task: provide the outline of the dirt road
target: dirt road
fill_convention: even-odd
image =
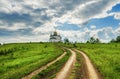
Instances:
[[[42,67],[34,71],[28,75],[22,78],[23,79],[31,79],[32,77],[36,75],[43,70],[44,70],[49,67],[49,66],[53,64],[57,61],[63,58],[66,54],[66,52],[63,53],[63,54],[53,61]]]
[[[68,60],[65,65],[61,70],[59,73],[58,71],[58,73],[54,79],[67,79],[68,75],[69,76],[71,69],[72,71],[72,67],[75,63],[76,59],[76,53],[70,49],[67,50],[71,50],[70,51],[72,54],[70,58]]]
[[[94,67],[89,58],[86,54],[81,51],[74,49],[75,51],[80,53],[84,58],[87,69],[88,77],[87,79],[103,79],[100,75],[100,74]]]
[[[69,76],[76,61],[76,52],[79,52],[82,56],[84,60],[85,66],[86,67],[84,71],[85,73],[86,71],[87,75],[83,75],[88,77],[83,77],[83,79],[103,79],[99,72],[98,72],[96,68],[95,70],[95,68],[91,62],[88,56],[83,52],[76,49],[74,49],[74,51],[70,49],[68,49],[72,54],[68,60],[65,65],[60,71],[60,73],[59,71],[54,79],[67,79]],[[34,76],[38,74],[40,72],[48,67],[57,61],[61,59],[65,56],[66,52],[65,51],[62,55],[55,60],[51,62],[37,70],[36,70],[30,74],[22,78],[23,79],[30,79]]]

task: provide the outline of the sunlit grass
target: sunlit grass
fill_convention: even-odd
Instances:
[[[1,56],[0,59],[0,79],[19,79],[24,76],[35,70],[40,67],[44,65],[53,60],[59,56],[63,53],[63,51],[53,44],[51,43],[32,43],[24,44],[20,43],[22,44],[10,44],[1,46],[0,49],[1,50],[3,51],[12,48],[10,49],[14,48],[14,52],[13,50],[12,52],[0,55]]]
[[[77,44],[78,49],[82,50],[83,51],[89,56],[92,61],[96,66],[99,71],[103,76],[105,79],[120,79],[120,59],[119,61],[120,57],[120,44],[114,43],[116,44],[112,43],[114,44]]]

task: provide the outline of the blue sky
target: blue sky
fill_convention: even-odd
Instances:
[[[49,37],[52,32],[56,30],[62,37],[63,39],[67,37],[71,41],[85,42],[91,37],[99,38],[101,42],[109,42],[111,39],[115,39],[119,34],[120,36],[120,0],[72,0],[66,0],[68,1],[62,0],[35,0],[31,2],[31,0],[0,0],[0,42],[3,43],[20,42],[39,41],[49,41]]]

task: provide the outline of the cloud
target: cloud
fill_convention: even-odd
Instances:
[[[39,42],[44,41],[45,42],[49,40],[48,37],[49,39],[49,35],[38,35],[40,36],[36,35],[38,36],[33,35],[35,36],[31,36],[21,35],[23,36],[18,35],[16,36],[10,36],[4,37],[0,37],[0,42],[3,43],[8,43],[21,42]],[[6,38],[7,40],[8,41],[5,40]],[[47,39],[46,40],[46,38],[47,38]]]
[[[74,41],[85,42],[88,40],[89,40],[90,37],[92,37],[100,39],[101,42],[108,42],[112,39],[115,38],[119,33],[120,35],[120,30],[118,27],[115,31],[112,27],[108,26],[110,27],[106,27],[99,29],[88,29],[87,27],[83,29],[85,30],[81,31],[76,31],[70,30],[72,31],[68,30],[70,31],[66,30],[68,31],[58,30],[58,31],[62,36],[63,38],[68,37],[66,38],[70,39],[70,41]]]
[[[116,5],[112,7],[112,9],[107,12],[109,13],[116,12],[120,12],[119,7],[120,9],[120,3],[116,4]]]
[[[14,31],[21,29],[27,29],[29,27],[25,27],[27,26],[23,23],[14,23],[13,26],[6,26],[8,25],[4,26],[0,26],[0,29],[4,29]]]
[[[55,30],[54,26],[49,25],[52,23],[48,23],[44,25],[43,25],[40,27],[34,28],[32,32],[35,34],[49,34]]]
[[[96,27],[97,26],[93,25],[89,27],[92,29],[95,29]]]
[[[32,22],[32,17],[28,14],[23,14],[21,15],[17,13],[13,13],[11,14],[0,12],[0,20],[5,22],[5,23],[9,24],[18,23],[16,22],[28,23]]]
[[[65,19],[64,20],[64,22],[70,22],[76,24],[74,23],[80,24],[84,23],[90,19],[94,17],[101,17],[105,15],[105,16],[107,15],[106,11],[112,8],[112,6],[119,2],[118,0],[113,0],[115,1],[111,0],[107,1],[108,0],[95,0],[97,1],[91,0],[92,1],[86,0],[83,1],[79,0],[75,0],[77,1],[71,0],[68,1],[60,0],[45,1],[41,0],[34,0],[31,4],[31,1],[27,0],[15,1],[9,0],[7,1],[1,0],[1,4],[3,4],[0,6],[5,6],[1,8],[5,8],[6,4],[7,5],[12,6],[14,5],[14,7],[9,7],[5,9],[9,9],[8,10],[10,9],[11,11],[6,13],[13,13],[13,15],[15,15],[14,13],[17,13],[21,15],[26,14],[29,14],[29,16],[27,15],[28,19],[30,19],[29,17],[32,17],[32,19],[37,20],[39,20],[45,23],[46,23],[46,19],[48,21],[52,21],[53,23],[52,19],[56,19],[61,22],[61,20]],[[27,18],[26,17],[24,21],[26,20],[27,22]],[[18,16],[17,18],[19,18]],[[18,9],[19,8],[21,9]]]
[[[111,15],[106,13],[108,12],[107,11],[111,9],[113,5],[114,5],[119,2],[120,2],[120,1],[116,0],[112,1],[113,0],[106,1],[108,0],[95,0],[97,1],[92,0],[90,1],[86,1],[72,10],[72,11],[69,12],[69,11],[64,15],[61,17],[60,22],[61,22],[65,21],[64,22],[68,21],[75,24],[83,24],[90,20],[90,19],[95,18],[101,18],[106,17]]]
[[[119,13],[108,13],[108,11],[112,9],[112,6],[114,6],[119,3],[120,3],[120,0],[75,0],[77,1],[71,0],[66,0],[68,1],[62,0],[35,0],[31,2],[31,0],[1,0],[0,3],[0,36],[5,36],[4,38],[2,37],[0,39],[4,39],[8,37],[7,36],[11,36],[11,42],[13,38],[13,35],[15,38],[15,35],[20,37],[21,40],[17,40],[17,41],[21,41],[25,39],[25,41],[30,40],[36,40],[36,39],[44,41],[44,40],[48,40],[49,36],[50,33],[56,29],[60,33],[61,33],[63,37],[69,37],[72,41],[76,40],[77,41],[86,41],[90,36],[94,36],[100,38],[100,34],[107,38],[104,39],[108,40],[106,39],[110,37],[110,35],[106,30],[102,30],[103,28],[102,26],[99,30],[98,28],[99,26],[98,25],[92,26],[91,24],[91,28],[90,30],[87,26],[89,22],[93,19],[98,19],[107,17],[112,16],[114,16],[114,19],[119,20]],[[115,33],[119,34],[119,30],[116,29]],[[33,35],[34,39],[32,39],[32,37]],[[102,38],[101,40],[105,38],[101,37]],[[103,34],[100,33],[103,32]],[[25,35],[27,35],[26,36],[22,36]],[[27,37],[29,38],[27,39],[26,37]],[[16,38],[14,39],[19,39],[17,38]],[[114,37],[114,32],[113,35]]]
[[[115,31],[116,36],[119,36],[120,34],[120,25]]]
[[[114,14],[114,18],[120,20],[120,12],[118,12]]]

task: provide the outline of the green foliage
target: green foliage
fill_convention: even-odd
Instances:
[[[111,43],[115,43],[116,41],[117,40],[113,39],[109,42]]]
[[[64,41],[65,43],[69,43],[69,39],[67,38],[65,38]]]
[[[6,55],[13,52],[14,50],[14,48],[7,48],[9,49],[0,50],[0,55]]]
[[[75,49],[77,47],[76,43],[74,43],[73,46]]]
[[[88,43],[92,43],[92,44],[96,43],[100,43],[100,41],[97,37],[96,39],[93,37],[92,37],[86,42]]]
[[[120,42],[120,36],[117,36],[116,41],[116,42]]]
[[[113,39],[109,42],[112,43],[120,43],[120,36],[117,36],[116,39]]]

